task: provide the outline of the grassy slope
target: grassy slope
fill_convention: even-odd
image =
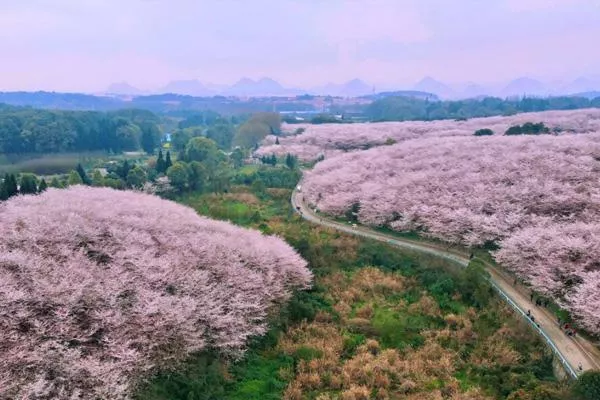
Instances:
[[[419,398],[423,395],[470,396],[474,398],[531,398],[532,392],[542,390],[559,393],[560,388],[552,376],[551,360],[542,343],[495,298],[491,290],[478,278],[476,265],[463,272],[456,271],[438,260],[416,254],[402,253],[384,244],[359,239],[308,224],[295,216],[289,204],[290,191],[285,189],[268,189],[256,196],[246,187],[239,187],[231,193],[223,195],[189,195],[179,200],[203,214],[282,236],[308,260],[316,276],[314,290],[296,294],[285,308],[274,313],[271,333],[253,342],[243,361],[231,362],[208,352],[194,357],[181,370],[161,373],[139,390],[138,399],[260,399],[341,398],[345,399],[376,398]]]

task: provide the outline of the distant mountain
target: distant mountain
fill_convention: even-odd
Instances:
[[[144,93],[143,91],[137,88],[132,86],[126,82],[117,82],[119,83],[114,83],[110,85],[106,91],[106,93],[110,94],[119,95],[140,95]]]
[[[512,81],[502,90],[501,95],[508,97],[513,96],[546,96],[550,94],[550,92],[543,83],[537,80],[530,78],[526,77],[522,77]]]
[[[198,80],[178,80],[169,82],[166,86],[158,90],[158,93],[169,93],[201,97],[208,96],[212,96],[216,93],[208,88]]]
[[[207,88],[207,89],[216,93],[220,93],[227,89],[229,86],[225,84],[216,84],[208,82],[203,85]]]
[[[433,93],[444,99],[452,98],[456,96],[455,91],[445,84],[430,77],[425,77],[414,86],[414,90],[425,92]]]
[[[340,84],[329,83],[323,86],[313,88],[310,92],[317,94],[346,97],[357,97],[372,94],[373,90],[372,86],[359,79],[353,79],[344,83]]]
[[[582,93],[587,92],[591,92],[596,90],[600,90],[600,82],[584,77],[579,77],[572,82],[564,86],[559,89],[560,93],[569,94]]]
[[[284,88],[280,83],[268,77],[265,77],[255,81],[249,78],[243,78],[228,88],[223,90],[223,94],[237,96],[255,96],[260,97],[293,95],[299,93],[297,90]]]
[[[340,95],[347,97],[354,97],[363,95],[368,94],[373,92],[373,87],[370,85],[359,79],[353,79],[343,84],[340,89]]]
[[[485,88],[481,85],[473,83],[469,83],[461,92],[461,97],[466,98],[474,98],[491,95],[490,94],[490,90]]]

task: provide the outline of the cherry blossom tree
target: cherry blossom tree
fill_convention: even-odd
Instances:
[[[315,160],[322,154],[328,159],[342,152],[363,150],[392,143],[415,139],[434,138],[457,136],[472,136],[478,129],[490,129],[498,135],[502,135],[512,126],[531,122],[535,123],[542,122],[550,128],[551,132],[558,134],[600,132],[600,109],[584,109],[568,111],[552,111],[520,114],[504,117],[475,118],[464,121],[443,120],[435,121],[388,122],[376,123],[299,125],[284,125],[284,131],[291,132],[299,127],[304,130],[302,134],[279,137],[279,145],[275,144],[276,136],[268,136],[256,152],[257,156],[276,154],[278,156],[284,156],[288,153],[293,154],[305,161]]]
[[[192,352],[212,348],[234,357],[242,354],[248,338],[266,333],[268,311],[287,299],[293,290],[308,288],[312,278],[304,260],[281,239],[199,216],[190,208],[146,194],[108,189],[76,186],[66,190],[50,189],[38,196],[18,196],[0,204],[0,392],[0,398],[31,399],[67,399],[84,398],[127,399],[138,380],[155,369],[174,366]]]
[[[375,226],[385,226],[400,231],[416,231],[426,236],[470,246],[495,245],[501,248],[494,254],[497,260],[530,282],[535,289],[550,295],[575,314],[590,331],[600,334],[600,198],[600,131],[596,133],[530,137],[516,136],[491,136],[483,137],[463,136],[416,139],[325,159],[306,175],[302,194],[315,208],[340,217],[350,209],[358,210],[358,221]]]

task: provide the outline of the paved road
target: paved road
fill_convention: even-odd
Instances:
[[[504,300],[508,302],[517,313],[521,314],[544,339],[556,355],[570,376],[575,377],[584,371],[595,369],[600,369],[600,351],[595,345],[584,338],[580,337],[573,338],[568,336],[561,330],[555,317],[546,309],[535,306],[523,287],[513,285],[511,277],[486,262],[487,270],[490,275],[490,282]],[[429,254],[445,259],[466,267],[470,261],[468,255],[430,243],[417,242],[378,232],[363,226],[353,226],[334,221],[312,211],[303,201],[302,193],[294,190],[291,200],[294,209],[302,215],[308,221],[351,234],[382,241],[394,246]],[[535,323],[525,315],[529,309],[535,318]]]

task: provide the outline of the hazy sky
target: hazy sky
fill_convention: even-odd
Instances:
[[[0,90],[64,90],[95,91],[104,89],[112,82],[126,81],[141,88],[154,89],[174,79],[199,79],[204,82],[231,83],[244,76],[255,78],[269,76],[289,86],[309,86],[359,77],[369,82],[394,84],[407,87],[427,75],[449,82],[497,82],[525,75],[547,80],[576,78],[581,75],[600,75],[600,0],[297,0],[0,0]]]

